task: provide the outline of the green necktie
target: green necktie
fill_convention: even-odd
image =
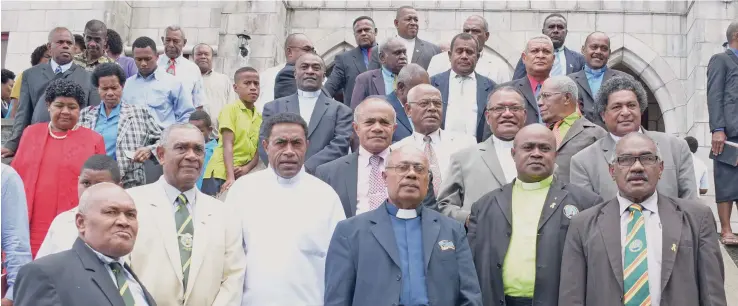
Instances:
[[[638,204],[633,204],[629,206],[630,216],[627,227],[627,232],[624,256],[624,306],[651,306],[651,300],[649,288],[648,275],[647,244],[645,226],[645,219],[642,213],[642,206]]]
[[[123,299],[126,306],[134,306],[135,302],[130,289],[126,275],[121,264],[117,262],[113,262],[109,264],[109,265],[115,276],[120,295]]]
[[[191,258],[191,254],[192,250],[194,229],[193,225],[192,218],[187,207],[188,200],[184,194],[180,194],[175,201],[177,205],[175,215],[175,220],[179,245],[180,257],[182,266],[183,280],[183,285],[186,291]]]

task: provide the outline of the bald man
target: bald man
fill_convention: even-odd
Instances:
[[[138,232],[137,210],[133,200],[120,186],[112,183],[101,183],[87,189],[81,197],[75,221],[79,236],[71,249],[39,259],[26,265],[20,270],[15,287],[15,296],[14,305],[25,306],[80,305],[157,305],[154,300],[123,259],[132,251]]]
[[[395,91],[397,83],[397,75],[408,63],[407,48],[399,38],[388,38],[379,48],[379,61],[381,65],[380,69],[369,70],[358,75],[356,78],[350,105],[353,110],[358,104],[368,97],[374,95],[388,95]]]
[[[277,73],[274,88],[274,99],[277,99],[295,94],[298,88],[295,77],[296,63],[298,58],[305,54],[315,54],[315,49],[312,42],[310,40],[305,34],[299,33],[295,33],[288,36],[285,42],[284,50],[287,61],[285,67]]]
[[[469,239],[485,305],[504,305],[511,306],[538,305],[557,306],[560,271],[565,234],[571,218],[581,211],[602,201],[598,195],[579,187],[562,183],[553,176],[556,153],[556,138],[548,128],[539,124],[532,124],[521,129],[515,138],[512,153],[518,176],[513,182],[489,193],[478,200],[472,207],[468,230]]]

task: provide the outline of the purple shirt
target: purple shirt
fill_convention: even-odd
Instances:
[[[127,78],[137,74],[138,72],[137,65],[136,67],[135,62],[133,58],[122,55],[115,61],[123,68],[123,69],[126,74]]]

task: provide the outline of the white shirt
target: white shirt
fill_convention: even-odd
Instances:
[[[271,167],[264,170],[237,179],[227,195],[226,203],[240,207],[243,220],[244,247],[246,255],[246,269],[243,300],[241,305],[246,306],[323,305],[325,262],[329,244],[334,230],[338,222],[345,219],[345,214],[339,197],[331,187],[303,170],[291,179],[280,178]]]
[[[709,187],[708,178],[707,167],[704,162],[692,153],[692,156],[697,185],[697,189],[708,189]],[[698,193],[698,197],[700,197],[699,192]]]
[[[49,255],[72,249],[73,245],[79,235],[75,220],[79,208],[75,207],[56,216],[52,222],[42,243],[36,255],[36,259]]]
[[[369,193],[371,172],[370,157],[373,155],[361,146],[359,146],[357,186],[357,202],[356,215],[370,211]],[[382,158],[382,162],[379,166],[380,173],[385,170],[390,149],[388,148],[377,155]]]
[[[497,57],[491,55],[483,56],[478,59],[475,69],[475,72],[492,80],[497,84],[502,84],[511,80],[512,76],[512,71],[509,65],[503,60]],[[431,77],[449,70],[451,66],[450,60],[447,52],[442,52],[432,57],[427,72]]]
[[[185,90],[192,93],[193,104],[195,108],[207,105],[208,102],[203,83],[203,79],[199,67],[194,63],[181,55],[175,59],[175,75],[176,79],[182,82],[183,88]],[[169,59],[165,54],[159,57],[157,64],[157,69],[160,69],[165,72],[169,66]]]
[[[613,139],[616,144],[617,144],[622,137],[614,135],[615,134],[609,133],[610,137]],[[637,132],[639,133],[643,133],[642,129],[640,127]]]
[[[218,126],[217,122],[220,112],[225,105],[238,99],[238,97],[233,88],[233,84],[227,75],[210,70],[212,71],[202,75],[206,97],[208,102],[204,107],[204,109],[210,116],[217,135]]]
[[[476,137],[477,123],[478,119],[477,108],[477,84],[474,72],[465,77],[457,74],[451,69],[449,79],[448,97],[445,124],[446,130],[462,133]]]
[[[193,213],[193,209],[197,199],[197,190],[195,186],[192,189],[182,192],[173,186],[168,183],[163,175],[162,175],[158,181],[159,184],[161,184],[171,205],[173,217],[176,212],[176,201],[178,196],[183,193],[187,199],[187,208],[194,221],[195,217]]]
[[[256,109],[261,113],[263,110],[264,104],[273,100],[274,100],[274,91],[276,75],[287,65],[283,63],[281,64],[264,70],[259,73],[260,85],[260,94],[255,104]]]
[[[132,275],[128,269],[126,269],[125,261],[120,258],[116,260],[96,251],[87,245],[97,256],[101,260],[112,280],[114,285],[118,288],[117,279],[115,275],[110,266],[111,263],[116,262],[120,264],[123,269],[125,275],[129,290],[133,298],[136,305],[149,305],[146,300],[146,298],[142,288]]]
[[[553,68],[549,77],[558,76],[556,75],[561,75],[565,76],[567,72],[567,64],[564,47],[563,46],[558,49],[554,50],[555,59],[555,63],[554,64],[558,63],[559,65],[561,74],[554,75],[553,72]]]
[[[309,125],[313,111],[321,92],[320,90],[312,92],[303,91],[299,89],[297,90],[298,96],[299,106],[301,116]]]
[[[506,182],[511,183],[517,176],[517,171],[516,166],[511,154],[511,150],[513,147],[513,140],[508,141],[504,141],[498,138],[494,135],[492,135],[493,142],[496,152],[499,161],[505,176]]]
[[[415,50],[416,38],[408,39],[406,39],[398,35],[396,37],[401,40],[405,44],[406,50],[407,62],[410,63],[413,57],[414,52]]]
[[[67,70],[71,68],[73,62],[71,60],[69,63],[62,65],[61,64],[62,72],[63,73],[67,71]],[[51,69],[52,67],[52,72],[56,71],[57,67],[61,66],[53,60],[53,57],[50,61]]]
[[[658,206],[657,202],[658,198],[656,191],[652,196],[648,198],[641,204],[643,208],[642,213],[644,217],[646,234],[647,259],[648,271],[648,279],[652,306],[659,306],[661,294],[661,275],[662,253],[662,227],[658,211]],[[630,213],[627,209],[633,202],[624,198],[618,193],[617,197],[619,204],[621,216],[620,223],[621,254],[623,261],[623,265],[625,265],[624,253],[626,246],[626,242],[627,228],[630,217]]]

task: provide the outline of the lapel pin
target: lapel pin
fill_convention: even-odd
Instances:
[[[554,201],[550,206],[550,208],[554,208],[556,205],[556,204]]]
[[[677,246],[676,248],[676,244],[672,244],[671,250],[674,252],[676,252]]]

